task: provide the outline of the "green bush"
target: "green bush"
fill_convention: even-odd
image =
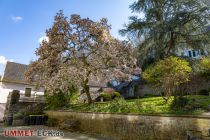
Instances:
[[[177,88],[178,87],[182,84],[183,84],[189,81],[189,77],[192,70],[192,69],[189,64],[190,63],[186,61],[177,57],[169,57],[156,63],[152,66],[148,67],[143,73],[143,78],[149,82],[155,84],[156,86],[161,88],[165,94],[165,99],[168,100],[170,96],[175,95],[173,96],[177,96],[176,92],[175,92]]]
[[[99,96],[103,97],[104,101],[111,101],[112,99],[112,97],[110,93],[103,93],[105,92],[101,93],[101,95]]]
[[[120,98],[121,96],[119,92],[115,92],[111,93],[102,92],[100,95],[102,98],[103,96],[104,101],[111,101],[111,100],[116,98]]]
[[[74,104],[78,102],[79,94],[80,96],[79,92],[80,91],[76,92],[70,96],[70,103],[73,103]]]
[[[46,90],[45,94],[47,103],[47,107],[50,109],[54,109],[66,106],[68,106],[70,102],[73,103],[77,103],[77,100],[79,95],[79,91],[78,87],[72,84],[70,84],[70,85],[67,92],[62,92],[59,88],[58,90],[56,93],[52,93],[50,95]]]
[[[57,93],[52,95],[46,95],[47,106],[49,109],[53,109],[61,107],[63,107],[69,104],[70,100],[70,98],[63,93],[59,92],[61,93]]]
[[[193,98],[190,100],[188,98],[184,97],[180,97],[173,101],[172,105],[172,109],[186,111],[184,112],[189,112],[194,110],[202,108],[202,106],[197,100]]]
[[[200,62],[201,73],[205,78],[210,79],[210,57],[205,57],[201,59]]]
[[[180,97],[176,99],[175,98],[172,104],[172,108],[174,109],[179,108],[177,109],[185,107],[187,105],[189,101],[186,97]]]
[[[121,97],[121,94],[118,92],[114,92],[113,94],[113,98],[117,98]]]
[[[184,105],[184,110],[189,111],[190,111],[202,108],[202,105],[198,102],[194,101],[196,100],[193,101],[194,100],[190,101],[185,107]]]

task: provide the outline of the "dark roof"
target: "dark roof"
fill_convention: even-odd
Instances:
[[[21,64],[13,62],[7,62],[5,68],[4,74],[2,78],[2,81],[5,82],[23,83],[27,83],[25,79],[25,76],[24,75],[28,67],[27,65],[23,64]]]

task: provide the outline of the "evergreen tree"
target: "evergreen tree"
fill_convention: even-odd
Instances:
[[[129,24],[125,25],[125,29],[120,30],[121,35],[126,35],[136,43],[138,47],[138,59],[142,64],[142,60],[145,60],[149,58],[155,58],[155,60],[162,59],[171,55],[174,55],[177,50],[187,46],[193,49],[198,49],[202,51],[206,50],[209,46],[210,40],[210,34],[207,30],[207,25],[210,20],[210,10],[207,0],[139,0],[135,2],[130,6],[133,13],[141,14],[145,15],[143,17],[137,16],[131,16]]]

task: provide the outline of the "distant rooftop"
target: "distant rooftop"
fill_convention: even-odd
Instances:
[[[25,79],[25,76],[24,75],[28,67],[27,65],[23,64],[16,63],[14,62],[9,62],[9,60],[6,64],[3,76],[2,77],[2,81],[5,82],[23,83],[27,83]]]

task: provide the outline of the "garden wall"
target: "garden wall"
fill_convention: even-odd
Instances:
[[[41,102],[40,103],[38,102],[27,102],[27,100],[22,102],[19,102],[20,96],[20,91],[16,90],[12,90],[14,91],[10,92],[7,98],[7,101],[4,113],[4,120],[7,121],[9,117],[12,117],[13,119],[13,121],[12,125],[24,125],[24,122],[23,118],[19,118],[19,120],[16,120],[15,115],[16,114],[20,111],[22,110],[27,111],[33,113],[33,110],[32,109],[36,109],[37,108],[32,108],[33,107],[34,107],[33,105],[45,106],[45,103]],[[31,108],[29,111],[28,109],[30,109],[26,107],[31,107]],[[42,110],[43,109],[39,108],[37,109]]]
[[[99,113],[82,113],[59,111],[47,111],[48,117],[52,119],[53,117],[59,121],[59,127],[66,128],[62,126],[66,126],[70,130],[75,130],[77,131],[98,134],[115,139],[128,140],[148,140],[152,139],[163,140],[186,140],[194,138],[194,140],[201,139],[210,140],[210,117],[203,118],[201,117],[194,118],[192,117],[178,117],[156,116],[132,115],[107,114]]]
[[[195,79],[191,79],[191,81],[186,84],[182,87],[182,89],[185,94],[203,94],[205,93],[199,93],[202,91],[206,92],[205,94],[208,95],[210,90],[210,81],[207,81],[205,78],[201,77],[192,77]],[[155,87],[149,84],[140,84],[137,89],[136,94],[135,92],[135,96],[139,97],[140,95],[140,97],[146,95],[160,95],[160,89],[153,88]]]
[[[159,93],[158,90],[153,87],[152,85],[146,84],[139,84],[141,85],[137,86],[137,91],[133,94],[137,97],[139,97],[147,95],[160,95],[160,91]]]

